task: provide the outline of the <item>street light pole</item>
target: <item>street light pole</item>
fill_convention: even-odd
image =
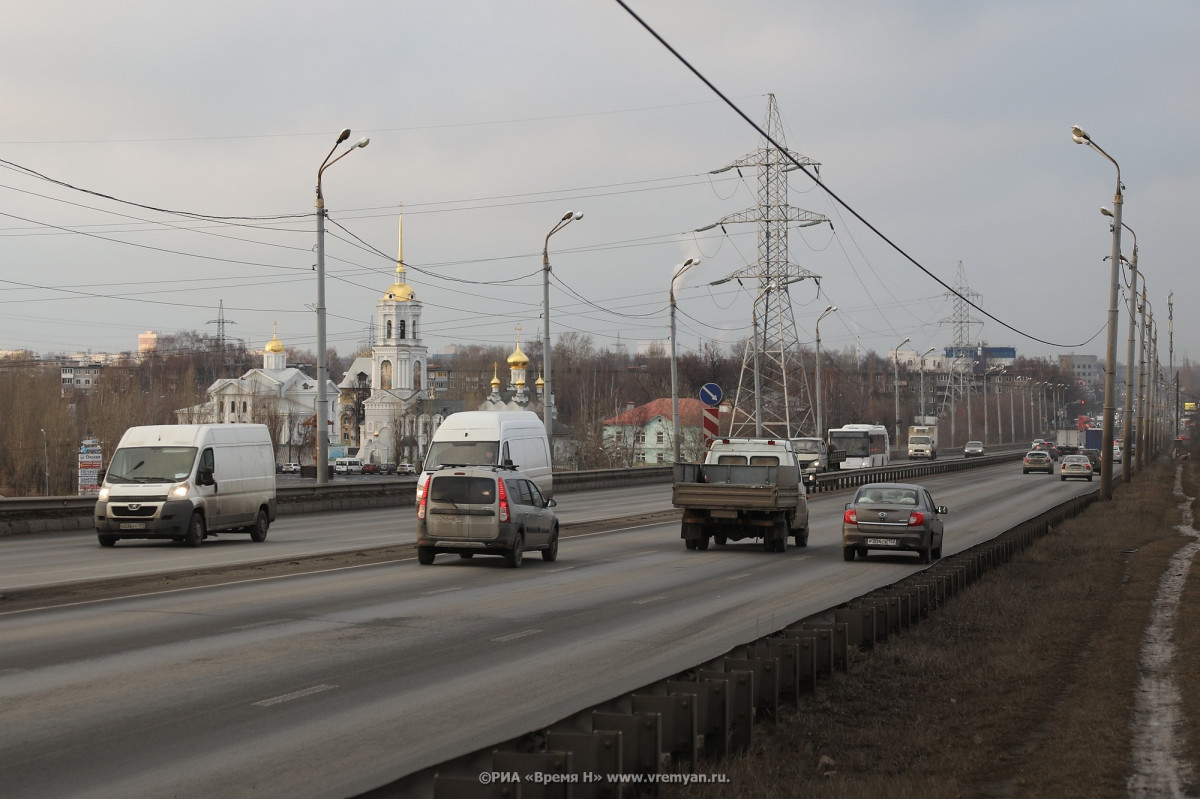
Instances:
[[[545,237],[543,252],[543,352],[544,379],[543,398],[543,419],[550,448],[552,461],[554,448],[552,409],[552,391],[549,290],[549,279],[551,268],[548,253],[548,244],[550,237],[573,221],[583,218],[583,213],[574,211],[565,213]]]
[[[897,345],[894,351],[894,392],[895,446],[899,447],[900,443],[900,418],[898,388],[898,354],[899,348],[911,340],[907,337]]]
[[[40,428],[42,436],[43,434],[44,446],[44,455],[45,483],[44,496],[49,496],[49,472],[48,449],[48,441],[46,432],[44,428]]]
[[[1137,324],[1138,247],[1136,233],[1128,224],[1122,223],[1123,227],[1132,234],[1134,242],[1132,259],[1126,262],[1130,263],[1129,320],[1125,390],[1125,399],[1123,413],[1123,438],[1128,442],[1133,403],[1133,395],[1135,390],[1134,369],[1134,343]],[[1130,483],[1134,470],[1133,465],[1127,461],[1123,466],[1123,482]],[[1107,208],[1101,207],[1101,214],[1108,217],[1114,216]]]
[[[317,234],[317,266],[317,392],[315,420],[316,456],[316,477],[318,485],[328,483],[328,419],[326,335],[326,319],[324,257],[325,207],[322,188],[322,177],[325,170],[354,150],[367,146],[369,139],[364,137],[335,158],[332,157],[338,146],[349,138],[351,130],[344,128],[318,170],[316,190]]]
[[[926,413],[926,398],[924,377],[925,365],[925,357],[936,349],[936,347],[931,347],[920,355],[920,414],[922,418],[922,423],[924,425]]]
[[[676,310],[675,287],[676,282],[688,269],[700,263],[700,258],[688,258],[672,275],[669,295],[670,315],[670,349],[671,371],[672,413],[672,433],[674,462],[680,462],[680,446],[678,377],[676,339]]]
[[[815,435],[820,438],[825,439],[825,432],[823,428],[822,403],[821,364],[820,338],[819,327],[821,321],[829,314],[837,311],[837,307],[831,304],[821,313],[816,322],[815,329],[815,365],[816,401],[816,414]]]
[[[1113,164],[1117,172],[1116,188],[1113,202],[1112,249],[1111,256],[1109,302],[1105,372],[1105,385],[1102,427],[1100,493],[1102,499],[1111,501],[1113,490],[1113,448],[1115,407],[1114,403],[1118,313],[1117,306],[1120,275],[1120,240],[1122,225],[1123,190],[1118,162],[1091,140],[1087,133],[1075,125],[1072,129],[1072,139],[1079,144],[1085,144],[1100,153]]]

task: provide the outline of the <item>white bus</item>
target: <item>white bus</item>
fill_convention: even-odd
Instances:
[[[887,429],[882,425],[859,424],[847,424],[840,428],[831,429],[827,432],[829,449],[845,451],[845,459],[838,465],[839,469],[855,469],[889,465],[890,459],[890,443]]]

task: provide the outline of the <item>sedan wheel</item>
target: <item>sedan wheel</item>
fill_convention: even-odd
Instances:
[[[854,561],[856,552],[856,548],[852,546],[843,547],[844,560],[848,562]]]
[[[559,540],[559,533],[556,527],[552,534],[551,539],[547,547],[541,553],[544,561],[549,562],[553,562],[557,559]]]
[[[506,553],[505,557],[507,564],[510,568],[519,568],[523,562],[524,544],[524,539],[523,534],[518,534],[514,541],[511,549]]]

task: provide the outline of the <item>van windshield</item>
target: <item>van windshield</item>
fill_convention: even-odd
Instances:
[[[425,470],[435,470],[444,465],[498,465],[498,455],[499,447],[497,441],[444,441],[432,443],[424,465]]]
[[[193,447],[131,447],[118,449],[114,454],[104,477],[110,483],[130,482],[135,483],[173,482],[187,478],[196,459],[197,448]]]
[[[813,454],[819,454],[820,450],[821,442],[817,440],[805,439],[793,440],[795,450],[800,453]]]

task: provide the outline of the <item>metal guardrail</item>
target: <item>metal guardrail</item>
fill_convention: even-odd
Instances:
[[[412,506],[415,502],[416,477],[381,477],[336,481],[325,484],[280,485],[277,489],[277,512],[281,515],[375,508]],[[0,498],[0,536],[91,528],[95,498],[87,496]],[[995,465],[1020,458],[1026,450],[1020,449],[969,459],[948,459],[926,462],[901,461],[885,467],[851,470],[834,470],[817,476],[816,491],[845,490],[868,482],[907,481],[921,477]],[[670,465],[554,473],[555,493],[653,483],[670,483],[674,472]]]

